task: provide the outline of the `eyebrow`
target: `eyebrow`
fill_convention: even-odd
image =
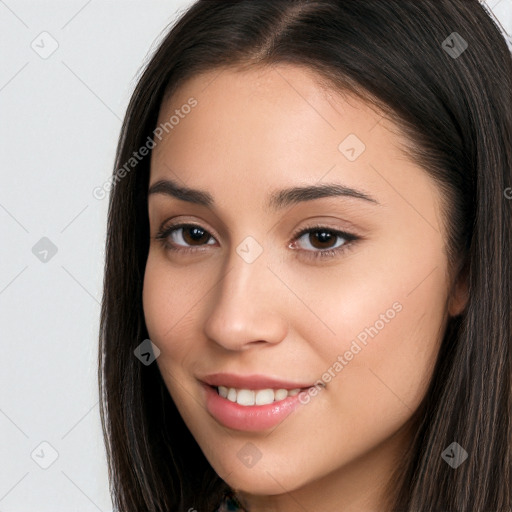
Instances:
[[[359,199],[379,205],[378,201],[366,193],[358,190],[335,183],[326,183],[326,184],[297,187],[288,188],[273,192],[269,197],[267,205],[270,210],[276,211],[291,205],[320,198],[331,197],[346,197]],[[151,185],[148,191],[148,196],[155,194],[160,194],[173,197],[181,200],[207,207],[213,207],[215,203],[211,194],[205,191],[181,186],[176,182],[171,180],[160,180]]]

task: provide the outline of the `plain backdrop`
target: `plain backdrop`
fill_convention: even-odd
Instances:
[[[119,129],[138,73],[166,29],[192,1],[129,1],[83,0],[41,1],[0,0],[0,152],[1,172],[0,203],[0,321],[1,335],[0,394],[0,512],[111,512],[105,455],[99,417],[97,382],[97,350],[108,198],[97,200],[91,192],[111,177]],[[512,0],[487,0],[508,33],[512,35]]]

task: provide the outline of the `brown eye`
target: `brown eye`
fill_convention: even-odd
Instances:
[[[353,234],[321,226],[313,226],[303,230],[294,236],[294,240],[304,239],[306,243],[306,248],[300,248],[299,253],[305,253],[307,258],[330,258],[339,255],[360,238]],[[199,253],[205,245],[215,245],[215,240],[211,234],[198,225],[186,224],[180,224],[178,225],[173,225],[167,228],[162,228],[155,238],[160,241],[166,250],[181,252]],[[289,244],[289,248],[295,248],[296,242]]]
[[[308,235],[308,241],[314,248],[319,249],[329,249],[333,248],[332,244],[335,243],[338,236],[329,231],[324,231],[316,230],[314,231],[310,231]]]
[[[199,226],[188,224],[181,224],[164,228],[156,235],[156,239],[162,242],[163,246],[167,249],[181,251],[194,250],[194,247],[199,248],[204,245],[212,245],[207,243],[209,239],[214,240],[212,236],[205,230]]]
[[[300,250],[301,253],[305,253],[306,257],[315,258],[331,258],[339,255],[350,248],[360,237],[353,234],[321,226],[312,226],[302,230],[294,236],[294,240],[304,240],[303,246]],[[288,247],[295,248],[298,242],[294,242]],[[335,243],[339,240],[338,244]]]
[[[195,226],[190,226],[186,227],[181,227],[180,229],[182,232],[182,238],[186,243],[191,245],[196,244],[200,244],[206,242],[210,237],[205,230],[199,227]]]
[[[296,238],[299,239],[304,239],[309,244],[311,248],[320,250],[335,249],[342,245],[347,241],[340,235],[345,235],[334,230],[322,229],[309,229],[305,232]],[[341,243],[337,245],[336,244],[337,239],[341,239]]]

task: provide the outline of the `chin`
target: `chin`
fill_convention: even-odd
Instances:
[[[267,474],[255,474],[248,470],[246,476],[235,475],[231,474],[225,481],[231,488],[239,492],[243,492],[247,494],[253,495],[270,496],[284,493],[283,488],[288,492],[295,490],[288,485],[288,479],[283,479],[278,471],[275,471],[272,475],[274,478]],[[295,481],[294,484],[294,488],[296,484]]]
[[[217,465],[213,466],[214,469],[232,489],[253,495],[259,495],[266,496],[282,494],[286,488],[287,493],[294,490],[302,485],[299,475],[294,473],[290,473],[291,468],[289,464],[285,464],[282,466],[268,462],[264,464],[262,459],[252,467],[245,467],[237,459],[235,463],[226,464],[222,464],[222,468]]]

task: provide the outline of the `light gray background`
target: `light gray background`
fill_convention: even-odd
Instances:
[[[0,154],[1,176],[0,199],[0,323],[1,327],[0,414],[0,512],[79,512],[111,511],[104,449],[100,425],[96,374],[97,348],[108,199],[96,200],[91,192],[111,177],[118,134],[137,74],[164,30],[191,1],[179,0],[157,1],[116,1],[96,0],[31,2],[18,0],[0,0]],[[512,0],[487,0],[508,33],[512,35]],[[58,251],[45,254],[45,236]]]

